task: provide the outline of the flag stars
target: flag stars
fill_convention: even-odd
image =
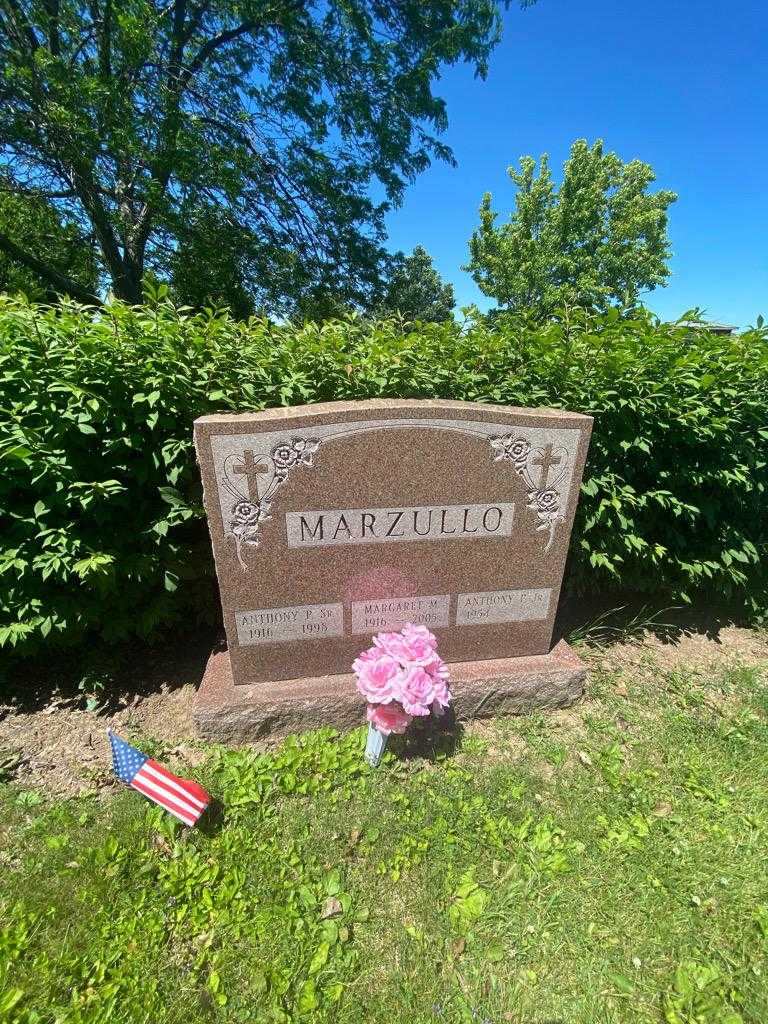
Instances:
[[[143,764],[148,760],[147,756],[115,735],[110,733],[109,737],[113,755],[113,762],[115,771],[120,780],[126,783],[130,783]]]

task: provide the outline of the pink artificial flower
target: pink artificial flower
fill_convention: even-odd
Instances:
[[[403,628],[401,632],[408,640],[420,638],[429,644],[433,651],[437,649],[437,639],[431,631],[424,625],[415,625],[411,623],[407,623]]]
[[[399,665],[394,659],[378,651],[378,656],[372,659],[364,658],[357,659],[352,666],[357,676],[357,689],[370,703],[387,704],[399,696],[398,689],[396,683],[399,672]]]
[[[411,651],[408,643],[402,634],[398,632],[387,632],[381,633],[374,637],[373,643],[379,650],[393,658],[403,666],[407,666],[411,659]]]
[[[392,703],[385,705],[369,704],[367,708],[367,720],[381,732],[403,734],[411,721],[413,717],[406,713],[398,703]]]
[[[406,643],[409,655],[408,661],[413,665],[425,665],[435,657],[437,638],[424,625],[413,625],[409,623],[401,631]]]
[[[441,713],[443,709],[448,707],[453,698],[445,679],[433,679],[433,710],[439,708]]]
[[[435,653],[429,661],[423,666],[426,672],[431,675],[434,680],[440,680],[447,683],[449,676],[449,671],[447,666],[440,656]]]
[[[361,670],[364,663],[373,661],[381,656],[381,651],[375,647],[370,647],[360,653],[352,665],[353,672],[357,673]]]
[[[425,716],[429,715],[435,692],[435,683],[431,676],[420,666],[413,666],[406,673],[401,683],[400,698],[405,711],[414,716]]]
[[[357,677],[357,688],[369,703],[367,712],[368,720],[384,733],[403,733],[414,716],[440,715],[453,699],[448,686],[449,670],[436,651],[437,639],[426,627],[409,623],[399,632],[380,633],[374,638],[372,647],[362,652],[354,662],[352,667]]]

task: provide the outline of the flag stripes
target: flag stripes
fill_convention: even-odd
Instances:
[[[114,770],[121,781],[134,788],[189,826],[194,825],[210,803],[210,795],[194,781],[178,777],[110,731],[109,736],[113,754]]]
[[[201,811],[192,809],[191,806],[171,795],[162,787],[158,785],[147,775],[142,767],[129,785],[138,790],[188,825],[194,824]]]
[[[152,759],[143,764],[141,771],[147,774],[158,783],[173,790],[188,802],[195,806],[201,811],[205,809],[209,801],[208,795],[203,789],[192,782],[185,780],[183,786],[178,782],[175,776]],[[194,793],[198,790],[203,799]]]

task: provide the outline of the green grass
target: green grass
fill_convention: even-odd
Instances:
[[[594,673],[591,699],[574,712],[509,719],[468,729],[455,752],[401,760],[391,755],[377,772],[361,763],[362,731],[341,738],[327,731],[288,741],[272,755],[214,751],[199,776],[224,803],[220,820],[184,834],[168,817],[128,790],[101,804],[89,798],[52,803],[10,785],[0,786],[0,1020],[20,1024],[320,1021],[445,1024],[456,1022],[599,1024],[666,1021],[670,1024],[763,1024],[768,1018],[768,687],[758,669],[735,668],[711,678],[680,672],[624,682],[629,696],[616,693],[617,676]]]

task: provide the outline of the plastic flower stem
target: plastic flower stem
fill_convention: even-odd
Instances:
[[[364,757],[366,761],[376,768],[379,765],[386,747],[389,737],[389,733],[382,732],[373,725],[369,723]]]

